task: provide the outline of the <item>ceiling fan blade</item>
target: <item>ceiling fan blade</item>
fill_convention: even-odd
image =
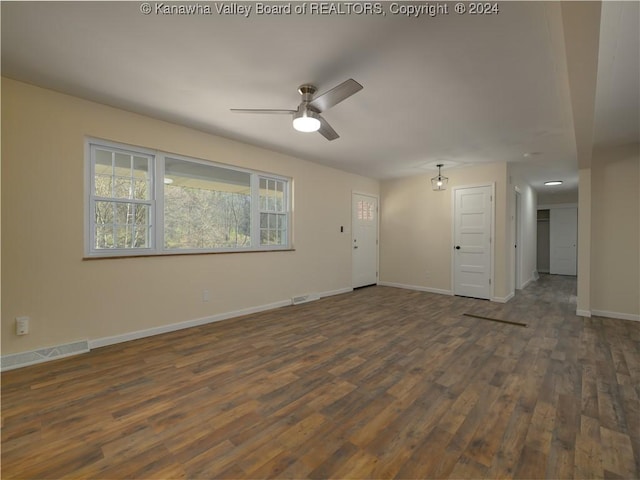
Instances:
[[[309,105],[311,106],[320,112],[322,112],[335,105],[361,90],[364,87],[354,80],[353,79],[349,79],[330,90],[318,96],[311,101]]]
[[[329,124],[323,117],[319,117],[321,125],[318,131],[320,134],[324,136],[327,140],[331,141],[340,137],[337,133]]]
[[[229,109],[235,113],[241,113],[264,114],[291,114],[296,113],[297,110],[263,109]]]

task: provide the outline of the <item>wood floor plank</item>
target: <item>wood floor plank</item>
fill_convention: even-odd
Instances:
[[[624,478],[633,478],[637,475],[631,443],[629,436],[620,432],[617,432],[601,426],[600,431],[602,450],[602,464],[604,469],[617,474]]]
[[[93,350],[86,354],[2,373],[1,438],[1,474],[3,478],[234,478],[529,478],[640,478],[640,322],[575,316],[575,278],[544,275],[505,304],[385,287],[372,287],[302,305],[287,307]],[[527,323],[527,328],[468,317],[464,313]]]
[[[583,415],[581,418],[581,427],[576,439],[574,471],[573,478],[578,479],[589,478],[600,479],[604,478],[604,471],[602,461],[602,455],[599,423],[596,419]]]

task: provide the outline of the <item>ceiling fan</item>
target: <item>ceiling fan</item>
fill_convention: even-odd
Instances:
[[[272,114],[291,114],[293,117],[293,128],[302,132],[313,132],[317,131],[329,141],[339,138],[338,134],[320,114],[321,113],[346,99],[361,90],[364,87],[354,80],[350,79],[340,84],[328,91],[314,98],[314,95],[317,90],[315,86],[308,84],[301,85],[298,90],[302,97],[302,101],[296,110],[276,109],[231,109],[232,112],[239,113]]]

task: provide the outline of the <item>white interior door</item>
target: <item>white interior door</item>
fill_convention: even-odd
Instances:
[[[552,208],[550,212],[550,274],[570,275],[575,276],[577,273],[577,207],[570,207],[568,208]]]
[[[378,203],[376,197],[353,193],[352,198],[352,285],[355,288],[370,285],[377,284],[377,262],[378,216]]]
[[[492,220],[492,186],[482,186],[480,187],[461,188],[455,190],[454,211],[454,259],[453,264],[454,294],[464,296],[486,299],[491,299],[491,242]]]

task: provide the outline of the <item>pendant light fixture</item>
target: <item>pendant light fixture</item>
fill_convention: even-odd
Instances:
[[[438,170],[438,176],[431,178],[432,187],[434,191],[446,190],[446,187],[448,183],[448,177],[442,176],[441,173],[441,168],[444,164],[437,164]]]

